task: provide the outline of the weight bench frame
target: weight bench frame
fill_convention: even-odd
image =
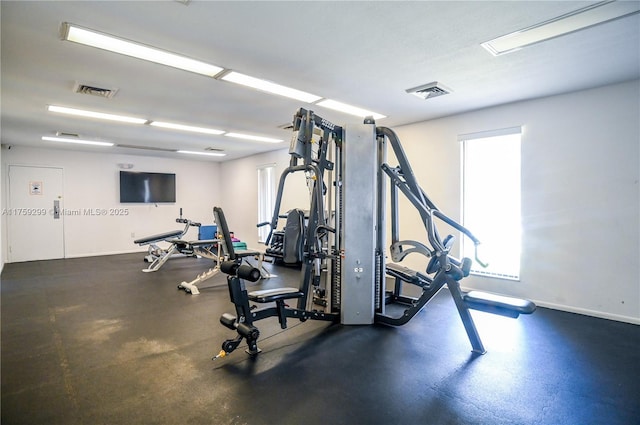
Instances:
[[[177,230],[154,235],[134,240],[135,243],[141,246],[149,245],[148,254],[144,260],[151,264],[141,271],[146,273],[158,271],[171,256],[178,253],[190,256],[195,256],[194,242],[185,241],[181,239],[188,231],[191,226],[199,227],[200,223],[190,221],[182,218],[182,208],[180,214],[180,218],[176,219],[176,222],[186,224],[182,230]],[[156,244],[161,242],[166,242],[172,245],[165,250]]]

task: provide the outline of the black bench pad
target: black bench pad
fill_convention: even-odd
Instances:
[[[528,300],[521,299],[477,291],[471,291],[462,297],[469,308],[475,309],[492,313],[500,314],[511,317],[518,317],[519,314],[530,314],[534,312],[536,308],[535,304]]]
[[[134,243],[139,244],[146,244],[154,242],[157,242],[165,240],[169,238],[174,238],[182,235],[184,230],[176,230],[172,231],[154,235],[134,240]]]
[[[297,288],[285,287],[280,288],[268,289],[263,290],[253,291],[248,294],[249,299],[254,302],[265,303],[279,300],[288,299],[300,298],[304,296],[304,293],[300,292]]]
[[[387,263],[385,267],[386,267],[386,273],[391,276],[396,277],[406,282],[422,287],[428,286],[432,283],[432,279],[426,275],[408,268],[395,263]]]

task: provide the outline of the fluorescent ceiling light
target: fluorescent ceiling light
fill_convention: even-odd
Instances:
[[[256,141],[271,143],[279,143],[284,141],[280,139],[279,139],[257,136],[243,134],[237,133],[226,133],[225,136],[242,139]]]
[[[287,97],[308,103],[312,103],[322,98],[321,97],[305,92],[287,87],[264,80],[252,77],[233,71],[220,78],[222,80],[247,86],[270,93]]]
[[[115,121],[138,124],[143,124],[148,121],[145,119],[119,115],[110,114],[92,111],[83,110],[53,105],[49,105],[48,108],[49,112],[54,112],[73,115],[78,116],[108,120]]]
[[[486,49],[495,56],[514,51],[524,47],[603,23],[634,14],[640,12],[640,2],[634,1],[604,1],[575,11],[536,25],[497,38],[481,44]]]
[[[67,138],[55,137],[43,136],[41,140],[48,141],[68,143],[83,144],[89,145],[104,146],[112,146],[115,144],[108,142],[102,142],[85,140],[81,139]]]
[[[327,99],[320,102],[316,103],[317,105],[338,111],[357,116],[364,118],[371,115],[374,119],[381,119],[387,116],[380,114],[349,105],[336,101]]]
[[[178,150],[177,153],[190,154],[196,155],[211,156],[221,157],[227,155],[224,153],[206,152],[190,151],[182,150]]]
[[[212,77],[223,71],[223,68],[210,64],[165,51],[122,39],[106,34],[83,28],[67,23],[63,23],[62,29],[63,35],[63,39],[73,42],[145,60]]]
[[[149,125],[163,128],[179,130],[193,132],[216,135],[223,134],[225,131],[209,128],[193,126],[178,124],[174,123],[155,121],[151,121]]]

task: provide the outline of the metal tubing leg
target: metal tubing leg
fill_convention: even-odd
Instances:
[[[148,268],[141,270],[144,272],[154,272],[160,269],[165,262],[170,258],[177,249],[177,245],[173,244],[172,245],[167,251],[167,252],[162,255],[150,264]]]
[[[452,296],[472,346],[472,352],[479,354],[485,354],[486,352],[475,325],[469,309],[466,303],[464,302],[460,288],[459,282],[451,278],[447,278],[447,285]]]

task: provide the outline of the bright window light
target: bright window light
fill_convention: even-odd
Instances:
[[[226,155],[225,153],[213,152],[202,152],[194,151],[182,150],[178,150],[177,153],[188,154],[196,155],[209,156],[221,157]]]
[[[270,222],[272,218],[275,206],[276,190],[275,164],[271,164],[267,165],[263,165],[257,169],[258,185],[258,223]],[[258,228],[258,242],[265,243],[271,229],[270,226],[262,226]]]
[[[479,255],[481,260],[488,263],[488,268],[480,267],[474,260],[471,271],[475,274],[506,279],[518,280],[520,275],[521,235],[521,131],[518,127],[492,132],[461,136],[463,154],[462,205],[463,224],[480,240]],[[463,257],[474,258],[474,244],[463,237]]]
[[[48,141],[68,143],[81,144],[101,146],[112,146],[115,144],[108,142],[103,142],[84,140],[82,139],[66,138],[43,136],[41,140]]]
[[[317,105],[352,115],[364,118],[371,115],[374,119],[381,119],[387,116],[380,114],[346,104],[336,101],[327,99],[320,102],[316,103]]]
[[[148,125],[164,128],[185,131],[201,133],[215,135],[220,135],[224,133],[224,131],[210,128],[200,127],[173,123],[157,121],[152,121]]]
[[[495,56],[515,51],[521,48],[583,29],[637,13],[640,11],[640,2],[634,1],[604,1],[575,11],[536,25],[497,38],[481,44],[486,49]]]
[[[53,112],[66,114],[84,117],[115,121],[138,124],[144,124],[148,121],[145,119],[119,115],[110,114],[92,111],[83,110],[53,105],[48,105],[48,111]]]
[[[243,134],[237,133],[226,133],[225,136],[242,139],[254,141],[266,142],[269,143],[279,143],[284,141],[280,139],[279,139],[257,136]]]
[[[63,39],[73,42],[133,57],[212,77],[223,71],[223,68],[162,50],[119,38],[106,34],[76,26],[68,23],[64,23],[62,28],[63,32]]]
[[[222,80],[254,88],[266,92],[283,96],[304,102],[311,103],[321,99],[321,97],[305,92],[253,77],[233,71],[220,78]]]

